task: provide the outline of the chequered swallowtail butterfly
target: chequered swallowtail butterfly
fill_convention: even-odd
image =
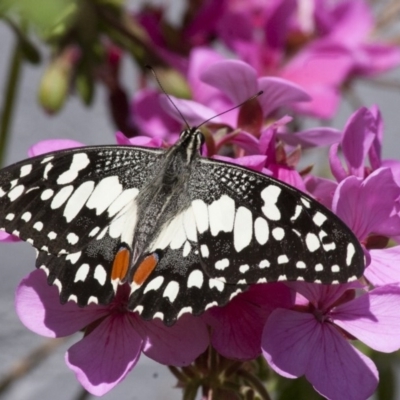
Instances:
[[[364,255],[359,242],[345,224],[322,205],[303,193],[275,179],[236,165],[201,157],[200,152],[204,139],[198,128],[183,130],[178,142],[168,150],[122,146],[85,147],[50,153],[11,165],[0,172],[0,228],[28,242],[38,249],[37,266],[46,271],[49,283],[59,287],[61,302],[74,301],[82,306],[92,303],[107,304],[112,300],[119,284],[126,283],[131,286],[128,308],[140,313],[144,319],[161,318],[167,324],[171,324],[184,313],[198,314],[215,305],[222,305],[254,283],[293,280],[330,284],[347,282],[357,279],[364,270]]]

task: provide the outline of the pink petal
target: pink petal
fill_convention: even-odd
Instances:
[[[362,107],[354,113],[349,119],[344,130],[342,144],[343,153],[346,159],[352,174],[359,177],[364,177],[364,167],[366,155],[367,155],[376,136],[377,131],[377,127],[375,119],[373,115],[366,107]]]
[[[366,294],[346,303],[339,305],[331,314],[333,322],[375,350],[383,352],[392,352],[400,349],[400,320],[398,316],[398,311],[400,307],[400,287],[395,285],[388,285],[377,288]]]
[[[304,282],[288,282],[287,285],[294,290],[299,293],[307,299],[316,306],[320,308],[327,308],[338,300],[346,291],[351,289],[360,288],[361,286],[358,282],[354,282],[347,284],[332,285],[316,284]]]
[[[400,223],[397,215],[392,215],[395,203],[400,194],[400,189],[394,181],[391,170],[386,168],[382,168],[375,171],[371,174],[363,181],[360,179],[352,176],[347,178],[340,183],[335,193],[333,200],[333,210],[356,234],[359,239],[365,239],[369,233],[380,234],[386,236],[394,236],[400,233]]]
[[[225,94],[229,97],[233,104],[238,104],[244,101],[258,92],[257,75],[255,70],[245,62],[237,60],[225,60],[223,61],[217,62],[208,67],[201,75],[201,79],[206,83],[221,90]]]
[[[38,269],[34,271],[22,280],[16,291],[15,305],[18,316],[23,324],[32,331],[46,337],[56,337],[67,336],[84,328],[92,322],[108,314],[107,308],[93,304],[83,308],[71,301],[63,305],[60,302],[58,288],[47,284],[47,277],[43,270]]]
[[[32,157],[51,152],[66,149],[80,147],[85,145],[80,142],[76,141],[67,139],[50,139],[48,140],[44,140],[37,143],[29,148],[28,153],[29,157]]]
[[[170,100],[164,97],[160,98],[160,102],[164,110],[179,121],[182,120],[182,116],[177,111],[178,108],[189,124],[191,126],[197,126],[201,124],[208,119],[212,118],[213,123],[223,123],[224,119],[222,117],[224,116],[216,116],[216,113],[213,109],[191,100],[186,100],[180,99],[170,96],[170,97],[174,104],[175,104],[176,108],[171,104]]]
[[[342,134],[339,130],[332,128],[324,127],[319,128],[315,128],[295,133],[296,134],[288,133],[278,133],[277,137],[284,141],[287,144],[294,146],[300,145],[304,148],[320,147],[323,146],[331,145],[340,141]]]
[[[263,333],[262,344],[263,354],[273,369],[280,374],[289,378],[293,378],[305,375],[319,393],[330,399],[363,400],[373,393],[377,385],[378,374],[375,366],[372,361],[344,340],[332,325],[318,322],[312,314],[279,309],[273,312],[267,321]]]
[[[309,101],[311,98],[309,94],[300,86],[294,83],[284,79],[275,77],[270,77],[266,78],[262,78],[258,79],[258,89],[264,92],[258,99],[262,107],[264,115],[267,116],[273,111],[282,106],[288,106],[295,102]]]
[[[205,351],[209,344],[209,336],[206,325],[202,319],[185,313],[172,327],[167,327],[159,320],[145,321],[138,317],[135,318],[135,328],[145,342],[145,347],[143,351],[147,356],[160,363],[166,365],[183,366],[188,365],[194,361],[199,355]]]
[[[132,112],[133,122],[140,130],[144,134],[155,138],[159,138],[169,140],[169,134],[180,132],[182,123],[181,118],[177,119],[166,112],[160,103],[160,99],[165,97],[157,91],[153,89],[143,89],[137,92],[132,103]]]
[[[86,336],[81,340],[70,348],[66,354],[66,362],[69,368],[75,372],[77,378],[84,388],[92,394],[100,396],[106,393],[124,379],[127,374],[136,364],[139,359],[143,344],[143,341],[137,332],[133,329],[132,322],[128,314],[116,315],[105,319]]]
[[[278,283],[272,284],[261,284],[252,286],[248,291],[237,296],[224,307],[214,307],[207,312],[204,317],[208,322],[212,329],[211,340],[213,347],[222,355],[230,359],[248,360],[256,358],[261,352],[261,336],[265,322],[269,315],[275,308],[280,307],[289,308],[293,303],[293,298],[292,293],[284,284]]]
[[[331,210],[332,204],[332,199],[336,189],[337,183],[333,181],[328,179],[311,176],[305,179],[305,185],[308,192],[317,200]]]
[[[320,326],[312,315],[308,313],[301,313],[293,310],[275,309],[268,319],[263,330],[261,347],[264,356],[272,368],[281,375],[288,378],[295,378],[305,374],[308,365],[313,356],[321,337]]]
[[[211,108],[215,108],[214,105],[215,97],[221,95],[220,90],[206,83],[204,83],[200,77],[203,72],[212,65],[224,59],[222,55],[211,49],[206,47],[195,47],[191,52],[189,58],[189,68],[187,73],[187,77],[192,93],[192,98],[201,103],[210,105],[210,100],[212,104]]]
[[[333,144],[330,149],[329,152],[329,163],[332,174],[338,182],[340,182],[346,178],[349,174],[344,168],[340,159],[338,155],[339,145],[340,144]]]
[[[378,383],[378,372],[375,365],[372,360],[367,357],[347,342],[335,328],[328,324],[322,324],[321,326],[319,339],[312,351],[310,362],[307,367],[306,377],[318,392],[329,399],[363,400],[369,398],[374,392]]]
[[[116,140],[118,144],[125,145],[140,146],[145,147],[158,148],[162,147],[163,143],[163,141],[161,138],[144,136],[138,136],[130,138],[126,137],[122,132],[118,131],[116,134]]]
[[[239,132],[225,135],[217,144],[218,149],[219,148],[224,145],[230,143],[235,144],[244,149],[247,153],[254,154],[259,154],[259,140],[249,133],[242,131]]]
[[[375,286],[380,286],[400,282],[400,246],[396,246],[390,248],[371,250],[370,249],[371,261],[364,273],[364,276]]]
[[[233,158],[219,155],[216,155],[211,158],[226,162],[243,166],[256,171],[258,172],[262,172],[264,166],[267,158],[266,156],[259,155],[245,156],[237,158]]]

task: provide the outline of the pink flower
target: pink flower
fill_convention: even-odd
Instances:
[[[66,362],[69,368],[75,372],[77,378],[84,388],[94,395],[101,396],[118,384],[136,364],[142,352],[159,363],[178,366],[188,365],[205,350],[210,340],[205,323],[200,319],[187,314],[181,317],[173,327],[166,327],[160,320],[144,321],[135,313],[129,312],[126,307],[130,289],[122,286],[113,300],[108,306],[92,304],[82,309],[72,302],[60,305],[58,291],[55,286],[48,286],[44,272],[40,270],[36,270],[26,277],[18,287],[16,295],[16,308],[19,317],[27,328],[41,335],[49,337],[62,337],[83,330],[84,337],[66,352]]]
[[[270,366],[278,373],[288,378],[294,378],[304,375],[319,393],[331,400],[364,400],[374,393],[378,380],[378,372],[373,362],[348,342],[355,337],[374,349],[383,352],[392,352],[400,349],[400,321],[397,316],[397,310],[400,305],[400,286],[386,286],[370,291],[354,299],[354,284],[331,286],[296,283],[291,286],[305,297],[298,306],[292,309],[277,309],[272,312],[265,325],[262,340],[262,351]]]
[[[292,306],[294,301],[293,294],[285,284],[281,283],[271,283],[267,284],[259,284],[251,286],[248,291],[240,294],[223,307],[215,307],[207,311],[203,318],[205,319],[211,328],[211,344],[217,350],[219,354],[232,359],[249,360],[256,358],[261,352],[261,336],[264,325],[271,312],[278,307],[288,308]]]

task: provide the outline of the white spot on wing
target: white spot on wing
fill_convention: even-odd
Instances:
[[[350,266],[352,262],[352,259],[355,253],[355,248],[353,244],[351,243],[349,243],[347,247],[346,264],[348,266]]]
[[[139,192],[139,190],[135,188],[131,188],[129,189],[123,190],[122,192],[109,207],[107,211],[108,211],[109,216],[111,217],[115,215],[125,208],[128,204],[134,201],[134,200],[137,196]]]
[[[204,231],[208,230],[209,224],[208,212],[207,205],[201,200],[195,200],[193,201],[192,202],[192,207],[196,223],[197,229],[200,234],[206,232]]]
[[[52,189],[47,189],[43,191],[41,195],[41,200],[45,201],[46,200],[50,199],[53,196],[54,192]]]
[[[227,258],[223,258],[225,259],[220,260],[215,263],[215,268],[219,270],[223,270],[227,268],[229,265],[230,264],[228,259]]]
[[[259,264],[259,268],[261,269],[270,267],[270,263],[269,261],[264,259],[265,260],[262,260]]]
[[[296,268],[301,269],[306,269],[306,264],[302,261],[298,261],[296,264]]]
[[[177,316],[178,320],[180,317],[181,316],[185,314],[190,313],[190,314],[194,312],[193,311],[192,307],[188,306],[187,307],[183,307],[179,312]]]
[[[241,265],[239,268],[239,270],[242,274],[243,273],[247,272],[250,268],[248,264],[243,264],[245,265]]]
[[[322,269],[324,269],[322,264],[320,263],[319,263],[315,265],[315,270],[316,272],[320,272],[324,270]]]
[[[196,222],[194,214],[194,211],[192,207],[189,207],[184,213],[183,220],[184,228],[188,239],[193,242],[197,242],[197,235]]]
[[[194,287],[201,288],[203,284],[204,277],[202,271],[198,270],[193,270],[189,275],[187,283],[187,287],[189,288]]]
[[[21,217],[21,219],[25,221],[26,222],[27,222],[31,219],[32,215],[30,212],[25,212]]]
[[[301,201],[304,205],[306,208],[310,208],[311,206],[309,200],[305,198],[301,197]]]
[[[73,191],[73,187],[74,186],[70,185],[69,186],[63,187],[55,196],[52,201],[50,206],[52,209],[56,209],[62,206],[69,197]]]
[[[203,258],[208,258],[209,256],[209,250],[207,245],[203,244],[202,244],[200,248],[200,251]]]
[[[73,245],[77,243],[78,243],[79,239],[79,237],[74,233],[72,232],[68,234],[67,237],[66,236],[68,242]]]
[[[278,264],[283,264],[289,262],[289,260],[287,256],[285,255],[282,255],[278,256]]]
[[[242,206],[237,209],[234,225],[234,246],[236,251],[239,252],[245,248],[250,244],[253,234],[253,227],[252,214],[248,208]]]
[[[255,231],[255,236],[257,241],[260,245],[264,245],[268,240],[269,236],[269,227],[268,223],[264,218],[260,217],[258,217],[255,221],[254,227]]]
[[[14,201],[23,193],[24,189],[24,185],[19,185],[14,188],[8,193],[8,197],[9,197],[11,201]]]
[[[50,240],[54,240],[57,236],[57,234],[53,231],[52,231],[47,234],[49,235],[47,235]]]
[[[62,290],[62,284],[60,280],[59,279],[55,279],[53,283],[53,285],[57,287],[59,291],[60,294]]]
[[[86,204],[89,209],[96,209],[96,215],[101,215],[122,192],[124,187],[120,184],[117,176],[108,176],[110,177],[103,178],[95,187],[91,195]]]
[[[34,229],[40,232],[43,228],[43,226],[44,226],[42,222],[38,221],[39,222],[36,222],[33,226]]]
[[[173,303],[177,296],[179,292],[179,283],[175,281],[170,281],[165,289],[163,293],[163,297],[165,297],[169,299],[171,303]]]
[[[79,171],[83,170],[89,165],[90,161],[88,156],[84,153],[78,153],[73,155],[72,161],[69,169],[60,175],[57,180],[57,184],[61,185],[73,182],[78,176]]]
[[[308,233],[306,237],[306,244],[309,251],[312,252],[316,251],[320,246],[320,242],[317,236],[313,233]]]
[[[79,259],[81,255],[81,252],[74,252],[76,253],[71,253],[66,256],[66,260],[68,260],[73,264],[75,264]]]
[[[299,217],[302,210],[302,206],[300,205],[296,205],[295,211],[294,215],[289,219],[292,221],[294,221]]]
[[[340,267],[338,265],[334,265],[331,267],[331,271],[334,273],[336,273],[340,272]]]
[[[216,288],[218,291],[222,292],[224,290],[225,284],[220,280],[212,278],[210,278],[209,281],[209,285],[210,289]]]
[[[261,192],[261,196],[264,201],[264,205],[262,208],[263,213],[267,218],[271,220],[276,221],[280,220],[281,216],[280,210],[276,205],[279,196],[281,192],[281,188],[277,186],[273,185],[269,185]]]
[[[160,311],[156,312],[153,316],[153,319],[157,319],[164,320],[164,314],[161,312]]]
[[[92,303],[94,304],[98,304],[98,298],[94,296],[90,296],[87,303],[88,305]]]
[[[85,263],[80,266],[75,275],[74,282],[83,281],[85,281],[89,272],[89,264]]]
[[[157,290],[160,288],[164,281],[164,277],[163,276],[159,276],[155,278],[148,283],[143,292],[143,293],[147,293],[149,291],[153,290]]]
[[[99,284],[103,286],[105,283],[107,278],[107,274],[105,268],[100,264],[96,266],[94,274],[94,278],[99,282]]]
[[[184,245],[182,256],[185,257],[187,257],[189,254],[191,250],[191,246],[189,242],[187,240]]]
[[[20,170],[20,177],[23,177],[29,175],[32,170],[32,166],[31,164],[27,164],[27,165],[22,166]]]
[[[49,157],[45,157],[41,162],[41,164],[43,164],[53,159],[55,157],[53,156],[47,156]]]
[[[327,217],[323,214],[320,212],[316,212],[316,213],[313,218],[313,221],[317,226],[321,227],[323,223],[327,220]]]
[[[272,234],[275,239],[275,240],[279,241],[283,239],[285,235],[284,229],[280,227],[279,227],[272,229]]]
[[[94,189],[94,181],[88,181],[81,184],[74,192],[68,200],[64,210],[63,214],[67,222],[71,222],[77,215],[81,210]]]
[[[53,164],[52,163],[48,163],[45,168],[44,171],[43,175],[44,179],[48,180],[48,174],[52,168],[53,166]]]
[[[90,232],[88,236],[91,237],[92,237],[96,236],[99,231],[100,231],[100,227],[97,227],[93,228]]]
[[[208,207],[209,220],[211,233],[213,236],[217,236],[219,232],[232,232],[234,224],[235,212],[235,203],[233,199],[226,195],[222,195],[218,200],[213,201]]]
[[[75,303],[79,302],[78,301],[77,296],[73,294],[71,294],[68,298],[67,302],[68,301],[71,301]]]
[[[11,221],[14,219],[15,215],[16,214],[10,213],[6,215],[5,219]]]

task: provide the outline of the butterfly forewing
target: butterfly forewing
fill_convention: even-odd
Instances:
[[[0,227],[5,230],[33,244],[36,248],[44,250],[56,255],[60,252],[66,254],[80,250],[107,226],[110,221],[115,213],[111,205],[123,205],[125,199],[133,198],[152,172],[152,166],[158,158],[159,152],[140,148],[133,151],[128,147],[110,146],[68,150],[41,156],[13,165],[2,170],[0,174]]]
[[[341,220],[319,203],[297,190],[279,181],[241,167],[212,160],[200,159],[196,168],[190,191],[194,212],[197,217],[198,243],[202,260],[210,277],[223,279],[232,284],[248,284],[284,280],[296,280],[320,283],[342,283],[357,279],[363,271],[364,257],[362,249],[357,239]]]

